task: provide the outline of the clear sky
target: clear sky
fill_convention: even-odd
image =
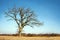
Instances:
[[[17,8],[18,7],[31,8],[34,12],[35,10],[35,14],[36,14],[38,19],[42,22],[44,22],[44,25],[39,27],[36,27],[32,28],[28,26],[23,29],[23,32],[28,33],[60,33],[60,0],[0,0],[0,33],[6,33],[10,34],[13,33],[17,33],[17,26],[15,22],[13,21],[8,21],[6,20],[10,18],[6,18],[4,12],[9,8],[13,8],[16,3]]]

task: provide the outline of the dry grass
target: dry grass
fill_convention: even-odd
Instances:
[[[25,37],[13,36],[0,36],[0,40],[60,40],[60,36],[52,37],[44,37],[46,36],[42,37]]]

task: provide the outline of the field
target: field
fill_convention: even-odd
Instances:
[[[44,37],[46,36],[40,37],[25,37],[13,36],[0,36],[0,40],[60,40],[60,36],[50,37]]]

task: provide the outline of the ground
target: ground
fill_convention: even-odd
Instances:
[[[14,36],[0,36],[0,40],[60,40],[60,36],[50,37],[44,37],[46,36],[42,37],[26,37]]]

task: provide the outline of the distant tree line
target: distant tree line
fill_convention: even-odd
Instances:
[[[32,34],[28,33],[30,34],[23,33],[20,35],[28,37],[38,36],[36,37],[41,36],[49,36],[47,37],[54,36],[60,36],[60,34],[50,33],[52,34]],[[18,36],[18,34],[0,34],[0,36]]]

